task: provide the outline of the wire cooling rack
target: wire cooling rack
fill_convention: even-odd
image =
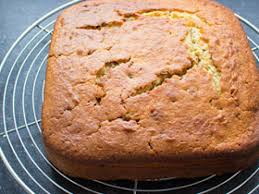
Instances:
[[[43,99],[43,95],[46,63],[48,55],[48,49],[55,19],[58,13],[63,9],[80,1],[76,0],[63,5],[57,8],[45,15],[35,22],[21,34],[11,47],[5,56],[0,66],[0,110],[2,110],[2,115],[0,115],[0,155],[6,167],[14,178],[24,189],[27,193],[123,193],[186,193],[258,193],[259,189],[259,178],[258,174],[259,168],[259,163],[254,167],[250,169],[222,176],[211,175],[207,177],[192,179],[187,179],[167,178],[154,181],[105,181],[92,180],[87,181],[68,177],[54,167],[47,159],[44,152],[41,136],[41,107]],[[241,20],[248,35],[252,50],[258,63],[259,49],[258,43],[259,32],[258,28],[245,19],[238,15],[235,15]]]

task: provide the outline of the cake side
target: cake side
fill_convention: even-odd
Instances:
[[[136,178],[171,176],[164,171],[175,172],[177,176],[198,176],[241,169],[254,162],[258,159],[259,129],[256,123],[259,100],[259,80],[254,59],[244,32],[231,11],[212,1],[165,1],[107,1],[102,0],[83,2],[69,8],[60,15],[56,23],[52,39],[46,77],[45,97],[42,116],[43,135],[47,153],[51,161],[67,173],[77,177],[94,178],[94,174],[82,175],[90,168],[107,168],[101,179],[127,178],[127,172],[133,172],[136,166],[143,168],[143,173],[136,174]],[[119,165],[112,177],[107,177],[109,167]],[[234,156],[238,162],[233,168],[226,166]],[[183,169],[189,162],[190,166],[188,173],[182,170],[182,174],[175,169]],[[125,177],[120,177],[116,172],[120,172],[121,167],[125,168]],[[151,176],[153,166],[157,166],[159,172]],[[204,161],[203,165],[197,165],[200,160]],[[219,161],[214,165],[209,165],[213,161]],[[128,178],[134,178],[133,175],[128,174]],[[202,171],[203,166],[207,166],[206,170]],[[147,173],[149,168],[151,174]]]

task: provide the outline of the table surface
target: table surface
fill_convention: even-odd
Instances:
[[[69,1],[67,0],[37,0],[39,1],[31,0],[0,0],[0,61],[2,60],[7,51],[11,45],[22,32],[34,21],[54,8]],[[255,26],[259,27],[259,0],[217,0],[222,3],[253,23]],[[22,189],[16,182],[4,166],[2,161],[0,159],[0,193],[10,193],[14,194],[19,193],[25,193]]]

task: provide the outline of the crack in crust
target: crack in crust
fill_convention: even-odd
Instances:
[[[52,54],[48,56],[49,58],[53,57],[56,58],[63,57],[67,57],[75,54],[79,56],[89,56],[93,54],[98,50],[96,49],[92,49],[90,50],[85,51],[79,50],[74,51],[67,53],[61,53],[54,55],[56,54]],[[108,48],[107,49],[108,51]]]
[[[98,70],[96,74],[96,78],[99,79],[104,76],[108,74],[107,73],[111,70],[109,69],[112,69],[120,65],[120,64],[129,62],[132,59],[130,58],[124,58],[126,59],[122,59],[110,61],[105,63],[103,67]]]
[[[106,91],[104,89],[103,85],[101,81],[101,78],[109,73],[110,70],[120,65],[121,64],[129,62],[132,59],[130,58],[124,58],[126,59],[122,59],[110,61],[105,63],[104,66],[97,71],[96,76],[95,83],[96,85],[101,87],[104,93],[104,95],[100,97],[97,97],[96,100],[96,104],[99,105],[100,105],[102,100],[106,95]]]
[[[130,96],[132,97],[135,96],[151,91],[160,86],[167,80],[171,78],[175,75],[182,77],[187,73],[187,71],[191,69],[194,65],[192,64],[191,66],[184,69],[180,71],[172,72],[168,71],[167,69],[163,70],[157,74],[157,78],[151,82],[143,86],[141,86],[135,89]]]
[[[155,17],[159,17],[173,19],[177,19],[182,18],[187,20],[186,24],[189,28],[189,29],[186,36],[184,40],[184,42],[188,47],[188,54],[189,54],[194,65],[200,66],[213,76],[212,77],[214,87],[218,94],[222,93],[221,92],[221,88],[220,84],[221,74],[219,70],[215,67],[213,63],[211,54],[209,51],[209,46],[207,42],[206,41],[202,39],[202,29],[199,25],[199,23],[202,23],[207,25],[211,25],[209,22],[193,13],[189,13],[184,11],[150,11],[148,12],[143,12],[142,15],[147,16]]]
[[[188,45],[188,52],[190,56],[193,63],[198,66],[203,68],[205,70],[212,75],[212,79],[214,87],[216,90],[219,95],[221,93],[221,89],[220,82],[221,74],[214,65],[212,59],[212,57],[209,51],[208,45],[203,39],[202,41],[201,33],[201,29],[200,29],[196,27],[191,27],[188,32],[184,40],[185,44]]]
[[[159,74],[157,75],[157,79],[156,79],[149,83],[143,86],[141,86],[137,88],[136,88],[134,92],[132,92],[131,96],[134,96],[139,95],[143,93],[145,93],[152,90],[161,85],[165,82],[165,80],[170,78],[174,75],[168,72],[165,73],[161,74]]]
[[[173,10],[169,10],[165,9],[163,10],[159,9],[161,10],[153,10],[143,11],[139,13],[144,16],[160,17],[172,19],[186,19],[187,21],[186,25],[191,25],[199,23],[203,23],[207,25],[211,25],[206,19],[201,17],[196,14],[196,12],[190,12],[182,10],[176,10],[178,9]]]
[[[153,145],[152,144],[151,138],[148,142],[148,146],[151,151],[156,155],[158,155],[158,152],[155,150]]]
[[[106,27],[107,28],[114,27],[118,27],[122,26],[123,22],[115,21],[110,22],[106,23],[107,22],[102,23],[99,25],[87,25],[76,27],[76,29],[87,30],[101,30],[101,29]]]

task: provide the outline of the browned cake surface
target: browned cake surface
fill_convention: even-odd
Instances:
[[[246,36],[237,20],[231,11],[213,1],[205,0],[93,0],[80,3],[64,11],[57,20],[52,39],[46,77],[45,97],[42,117],[43,135],[49,159],[60,169],[69,175],[86,178],[114,179],[155,178],[169,176],[198,176],[231,171],[244,168],[256,161],[258,157],[259,133],[259,79],[255,63]]]

